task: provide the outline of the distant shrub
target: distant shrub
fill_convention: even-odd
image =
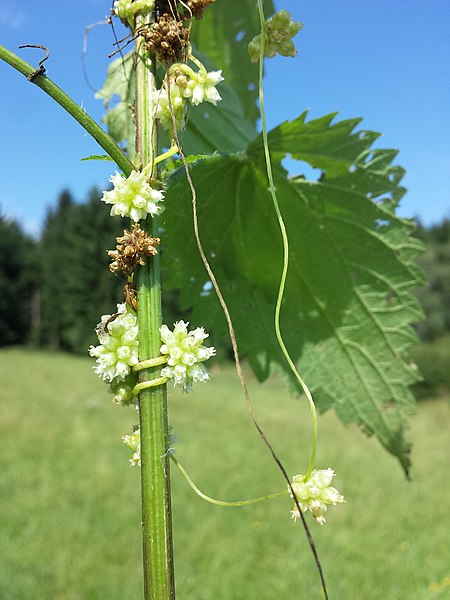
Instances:
[[[411,353],[413,359],[416,363],[423,377],[424,380],[414,385],[414,392],[418,400],[437,396],[441,393],[450,391],[450,335],[446,335],[438,339],[431,343],[422,343],[413,349]]]

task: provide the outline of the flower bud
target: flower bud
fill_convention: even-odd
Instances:
[[[272,58],[277,54],[284,56],[288,56],[295,57],[297,53],[292,39],[303,27],[302,23],[293,21],[289,12],[285,10],[281,10],[272,17],[267,20],[264,26],[263,33],[254,37],[249,44],[248,49],[251,61],[258,62],[261,49],[261,35],[264,35],[264,56],[268,58]]]
[[[273,27],[276,29],[282,29],[288,27],[291,22],[291,17],[290,13],[286,10],[282,9],[275,14],[272,18]]]

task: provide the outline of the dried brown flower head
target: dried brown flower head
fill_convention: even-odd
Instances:
[[[140,227],[139,222],[133,225],[132,231],[125,230],[124,235],[116,238],[117,243],[116,250],[108,251],[108,256],[114,261],[108,266],[112,272],[121,271],[128,277],[132,275],[137,265],[145,265],[145,257],[149,256],[153,256],[157,254],[156,246],[160,244],[160,239],[151,237],[144,231]]]
[[[202,18],[204,10],[211,4],[216,0],[186,0],[185,4],[186,4],[189,9],[184,12],[189,13],[189,10],[193,18],[199,19]],[[186,13],[185,17],[189,16]]]
[[[176,19],[171,15],[166,13],[161,15],[157,21],[151,25],[149,29],[142,32],[145,39],[146,46],[149,51],[155,53],[159,61],[165,64],[171,64],[186,60],[186,53],[189,41],[189,29],[183,26],[182,21]]]

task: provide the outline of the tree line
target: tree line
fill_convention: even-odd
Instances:
[[[94,330],[101,314],[111,313],[121,295],[125,280],[108,270],[109,259],[105,250],[115,248],[115,238],[122,234],[128,222],[109,218],[109,208],[100,201],[101,193],[94,188],[84,203],[76,203],[68,190],[61,193],[55,207],[48,211],[40,238],[37,242],[27,235],[17,223],[0,215],[0,345],[27,344],[54,349],[84,353],[88,346],[96,341]],[[446,218],[440,223],[428,228],[418,223],[416,235],[425,242],[427,249],[420,261],[428,283],[418,290],[417,294],[424,308],[426,318],[417,327],[421,340],[431,342],[450,333],[450,268],[450,219]],[[187,317],[177,304],[177,295],[171,292],[164,298],[167,320],[173,315]]]
[[[442,222],[427,228],[419,223],[415,234],[426,244],[426,250],[420,261],[420,265],[426,278],[426,285],[417,290],[417,295],[423,307],[425,314],[425,319],[416,325],[422,341],[433,342],[450,332],[450,234],[450,218],[445,218]]]
[[[125,282],[108,270],[109,259],[105,249],[114,249],[115,237],[121,234],[126,223],[109,217],[109,210],[100,200],[100,192],[93,189],[85,203],[76,203],[68,190],[60,194],[56,206],[48,211],[39,241],[35,241],[23,232],[17,223],[0,216],[0,345],[25,344],[74,352],[84,352],[88,346],[96,341],[94,330],[100,315],[113,312]]]

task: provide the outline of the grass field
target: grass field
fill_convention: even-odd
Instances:
[[[121,437],[137,419],[133,410],[112,405],[104,387],[91,370],[90,359],[12,349],[0,352],[0,600],[133,600],[142,598],[141,577],[139,471],[128,466],[129,451],[121,444]],[[449,505],[450,488],[449,451],[450,404],[447,399],[421,403],[411,425],[414,444],[412,482],[406,482],[397,463],[372,439],[368,440],[355,429],[345,430],[331,412],[320,418],[317,467],[331,466],[337,471],[336,487],[346,496],[347,504],[329,511],[325,527],[310,522],[333,600],[421,600],[450,598]],[[172,469],[177,593],[178,600],[313,600],[322,598],[318,578],[301,525],[292,523],[289,516],[290,503],[288,497],[245,508],[221,508],[207,504],[194,495],[178,472]],[[241,499],[284,489],[284,483],[253,428],[232,369],[215,370],[212,384],[199,386],[192,395],[170,394],[170,415],[178,437],[177,456],[203,491],[221,499]],[[259,418],[291,474],[306,471],[310,441],[309,417],[304,403],[290,398],[274,379],[262,387],[250,378],[250,390]]]

